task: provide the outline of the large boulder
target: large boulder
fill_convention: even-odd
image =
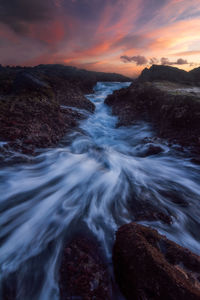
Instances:
[[[156,230],[134,223],[130,223],[121,227],[116,234],[116,241],[113,250],[113,256],[114,270],[116,278],[121,290],[127,299],[156,300],[160,299],[169,300],[175,300],[179,299],[184,300],[200,300],[200,257],[186,249],[169,240],[164,236],[160,235]]]

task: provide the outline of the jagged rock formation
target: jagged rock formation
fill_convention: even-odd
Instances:
[[[187,84],[190,85],[200,85],[200,68],[197,68],[188,72],[185,71],[181,69],[169,66],[157,65],[152,65],[149,69],[147,68],[144,69],[138,79],[139,82],[154,81],[158,81],[162,80],[174,82]]]

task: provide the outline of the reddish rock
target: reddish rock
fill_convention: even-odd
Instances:
[[[179,299],[184,300],[200,300],[200,257],[186,249],[169,240],[164,236],[160,235],[156,230],[134,223],[130,223],[121,227],[116,234],[116,241],[113,250],[113,261],[116,278],[121,290],[128,300],[138,299],[145,300],[175,300]]]
[[[111,292],[109,275],[100,255],[98,247],[94,242],[85,238],[76,238],[69,244],[68,244],[64,250],[60,270],[60,278],[59,282],[60,288],[61,300],[73,299],[77,299],[90,300],[94,299],[99,300],[107,300],[111,299]]]

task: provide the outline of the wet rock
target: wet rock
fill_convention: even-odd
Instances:
[[[189,205],[190,204],[183,199],[183,198],[176,196],[175,197],[171,199],[170,198],[171,202],[175,203],[175,204],[180,206],[183,207],[188,207]]]
[[[129,201],[129,206],[132,213],[135,219],[135,221],[160,221],[166,224],[170,224],[172,223],[172,219],[168,212],[166,211],[162,211],[159,207],[154,205],[148,201],[145,201],[140,199],[138,200],[133,199]]]
[[[116,91],[111,95],[109,95],[105,101],[106,104],[112,107],[112,113],[118,116],[119,119],[118,126],[128,126],[139,120],[143,120],[151,122],[158,137],[167,139],[172,143],[177,143],[184,147],[189,145],[193,151],[198,155],[200,152],[200,145],[199,141],[200,131],[200,98],[198,93],[194,95],[190,93],[182,91],[180,87],[168,82],[145,82],[141,83],[138,83],[133,83],[130,87]]]
[[[5,300],[16,300],[17,294],[17,288],[16,273],[13,273],[7,276],[7,277],[3,279],[2,284],[0,291],[0,299]]]
[[[183,195],[180,193],[178,193],[175,189],[174,191],[172,187],[171,190],[164,190],[160,191],[161,195],[167,200],[181,207],[188,207],[189,205],[189,203],[185,200]]]
[[[163,152],[163,151],[162,147],[153,145],[149,145],[149,146],[145,153],[144,154],[145,156],[149,156],[158,154]]]
[[[31,152],[27,145],[32,145],[33,148],[38,147],[42,148],[51,146],[55,144],[70,130],[77,126],[79,120],[87,117],[87,115],[83,116],[81,113],[72,111],[70,107],[84,110],[91,113],[95,111],[95,105],[85,97],[85,93],[92,93],[92,90],[97,81],[126,81],[129,79],[124,76],[117,74],[85,71],[76,68],[59,65],[41,65],[34,67],[4,67],[0,67],[0,140],[7,141],[10,145],[15,145],[15,150],[25,152]],[[63,110],[60,106],[63,105],[69,106],[69,109]]]
[[[145,211],[141,211],[135,214],[135,220],[138,221],[161,221],[166,224],[171,224],[172,222],[172,217],[160,211],[157,211],[156,209],[148,211],[146,207]]]
[[[200,283],[199,279],[200,273],[200,257],[186,249],[169,240],[164,236],[160,235],[156,230],[134,223],[130,223],[121,227],[116,234],[116,241],[113,250],[113,260],[116,279],[123,293],[127,299],[147,299],[156,300],[158,299],[175,300],[179,299],[186,300],[190,299],[195,300],[200,300]]]
[[[0,110],[1,114],[0,121],[0,139],[4,140],[9,142],[10,146],[15,146],[15,150],[20,149],[29,148],[29,150],[33,147],[47,147],[57,142],[64,134],[68,128],[76,125],[75,119],[68,114],[67,118],[64,114],[61,113],[58,105],[47,98],[39,99],[32,97],[27,98],[25,95],[18,97],[12,97],[4,99],[5,103],[0,103]]]
[[[99,251],[98,247],[95,242],[85,238],[81,237],[75,239],[65,247],[63,254],[60,270],[60,279],[59,283],[60,287],[61,300],[72,299],[77,299],[90,300],[95,299],[100,300],[104,299],[108,300],[111,299],[111,294],[110,281],[107,269],[104,264]]]
[[[194,157],[196,158],[192,158],[191,161],[191,162],[195,164],[200,165],[200,157]]]
[[[85,97],[85,96],[79,87],[75,82],[73,84],[68,82],[64,82],[59,84],[59,89],[56,82],[52,83],[54,89],[55,95],[57,102],[61,105],[65,105],[70,107],[74,107],[85,110],[92,113],[95,109],[95,105]]]

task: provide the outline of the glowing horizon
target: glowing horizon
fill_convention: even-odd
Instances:
[[[161,1],[155,0],[81,0],[48,0],[43,3],[39,0],[30,0],[28,4],[26,0],[13,0],[11,4],[0,0],[1,14],[0,22],[1,64],[33,66],[38,64],[57,63],[76,66],[90,70],[121,73],[130,76],[137,76],[144,68],[156,63],[170,65],[189,70],[200,65],[200,0],[165,0]]]

